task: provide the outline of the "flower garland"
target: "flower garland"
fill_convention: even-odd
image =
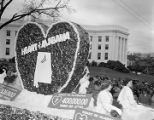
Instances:
[[[4,105],[0,104],[0,119],[3,120],[58,120],[63,119],[56,116],[53,116],[45,114],[40,112],[36,112],[30,111],[26,109],[22,109],[15,107],[10,106],[8,105]]]
[[[20,76],[22,80],[24,88],[32,92],[36,92],[42,94],[48,95],[49,94],[57,93],[60,88],[66,83],[73,68],[74,66],[74,72],[73,70],[71,77],[70,75],[70,80],[67,84],[60,92],[71,93],[78,83],[79,81],[83,76],[83,74],[84,68],[87,62],[87,60],[89,49],[89,40],[87,32],[80,27],[80,26],[73,23],[64,22],[60,22],[60,23],[55,24],[46,32],[49,33],[45,36],[43,31],[42,30],[41,26],[36,23],[28,23],[23,26],[19,31],[17,36],[16,51],[17,68],[20,74]],[[42,83],[38,83],[39,87],[37,88],[33,85],[34,81],[34,74],[36,66],[37,56],[38,52],[47,52],[51,53],[51,64],[52,74],[51,78],[52,80],[51,84]],[[45,38],[48,42],[48,38],[49,38],[56,35],[65,33],[69,31],[70,37],[70,39],[63,42],[59,42],[37,50],[38,51],[32,51],[32,52],[25,55],[21,55],[21,49],[32,44],[38,43],[44,40]],[[76,58],[74,57],[76,53],[77,48],[77,44],[80,38],[80,40],[81,40],[79,44],[79,49],[77,52],[77,54]],[[77,29],[78,33],[74,30],[74,26]]]

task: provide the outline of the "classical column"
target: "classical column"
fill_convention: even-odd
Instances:
[[[125,64],[125,39],[123,39],[123,64]]]
[[[121,61],[121,57],[122,53],[121,55],[122,51],[122,45],[121,40],[122,40],[120,36],[119,43],[119,56],[118,60]]]
[[[119,42],[119,38],[120,37],[116,36],[117,40],[116,38],[116,51],[115,49],[116,53],[116,59],[114,60],[119,60],[119,48],[120,50]]]
[[[125,39],[123,37],[122,42],[122,62],[124,65],[125,61],[124,63],[124,58],[125,54],[124,56],[125,52]]]
[[[127,66],[127,37],[125,40],[125,63]]]

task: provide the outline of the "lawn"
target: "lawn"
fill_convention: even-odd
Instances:
[[[137,75],[133,73],[126,73],[118,72],[114,70],[108,68],[102,67],[89,67],[91,77],[92,76],[97,76],[95,75],[102,76],[106,76],[112,79],[114,78],[117,79],[121,79],[130,78],[134,80],[146,81],[150,83],[154,83],[154,76],[142,74],[141,75]]]

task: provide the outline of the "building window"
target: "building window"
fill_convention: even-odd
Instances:
[[[109,36],[107,36],[105,38],[107,43],[108,41],[109,43]]]
[[[6,39],[6,44],[9,45],[10,45],[10,39]]]
[[[6,55],[10,55],[10,48],[6,48]]]
[[[101,53],[98,53],[97,55],[97,59],[100,60],[101,58]]]
[[[90,51],[88,59],[91,59],[91,53]]]
[[[109,44],[105,44],[105,50],[108,50],[109,48]]]
[[[11,31],[9,30],[6,31],[6,36],[11,36]]]
[[[99,43],[98,47],[98,50],[101,50],[101,45]]]
[[[108,60],[108,53],[105,53],[105,60]]]
[[[119,41],[121,39],[120,35],[119,37]]]
[[[102,40],[102,36],[98,36],[98,42],[101,42]]]
[[[90,41],[92,41],[93,37],[94,36],[90,36]]]

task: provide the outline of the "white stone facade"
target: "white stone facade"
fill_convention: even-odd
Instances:
[[[99,63],[102,62],[106,62],[109,60],[117,60],[126,65],[127,65],[127,46],[128,36],[129,34],[127,29],[120,26],[112,25],[105,25],[103,26],[83,26],[88,32],[89,34],[91,45],[90,45],[89,62],[95,61]],[[22,26],[24,22],[23,21],[19,21],[11,24],[10,24],[1,30],[0,31],[0,58],[7,58],[5,59],[11,58],[15,56],[15,36],[17,32],[18,29]],[[0,24],[2,24],[3,20],[2,22]]]
[[[21,21],[17,21],[19,22],[15,22],[11,24],[10,24],[2,29],[0,31],[0,58],[5,58],[7,59],[11,58],[15,56],[15,37],[19,28],[21,25],[22,24]],[[5,19],[1,21],[0,24],[2,24],[4,20],[5,21],[6,21]]]
[[[129,34],[127,29],[117,25],[106,25],[102,26],[84,26],[84,28],[88,31],[90,39],[90,45],[89,62],[90,62],[94,61],[99,63],[102,62],[106,62],[109,60],[119,61],[127,66],[127,46],[128,36]]]

